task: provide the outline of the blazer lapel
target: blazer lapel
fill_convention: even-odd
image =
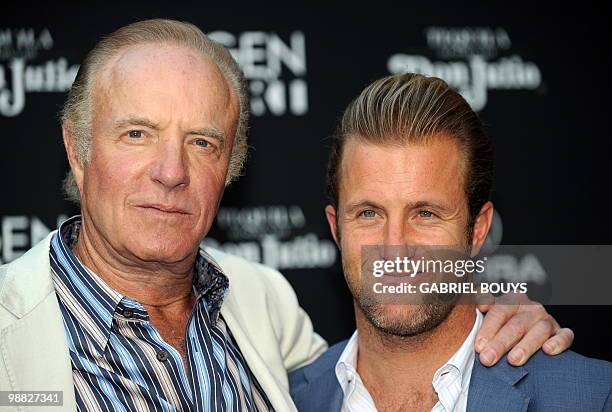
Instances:
[[[272,374],[251,340],[244,331],[240,323],[233,313],[234,307],[234,302],[228,297],[221,309],[221,313],[250,369],[256,378],[275,410],[284,411],[296,411],[295,407],[287,390],[282,390],[287,386],[285,382],[281,382]]]
[[[467,410],[474,412],[487,412],[491,411],[502,412],[523,412],[527,410],[531,398],[513,386],[529,373],[527,370],[521,367],[514,367],[510,365],[503,359],[496,365],[490,368],[483,366],[476,357],[474,364],[468,393]]]
[[[8,386],[12,391],[38,391],[55,390],[63,392],[63,407],[43,408],[47,410],[75,411],[76,407],[70,356],[61,313],[52,282],[49,261],[49,245],[53,232],[24,255],[5,267],[6,272],[0,293],[0,304],[15,317],[0,330],[0,378],[3,382],[0,387]],[[19,410],[40,410],[38,406]]]
[[[71,366],[66,338],[55,293],[51,293],[29,314],[3,329],[0,333],[0,351],[11,390],[16,391],[28,390],[33,391],[43,391],[51,390],[63,392],[63,406],[59,408],[44,408],[50,410],[75,411],[76,405]],[[41,409],[33,407],[33,410]]]
[[[316,376],[305,376],[309,383],[294,394],[297,399],[301,397],[301,392],[305,390],[310,394],[317,394],[316,397],[308,399],[304,404],[308,404],[308,408],[300,412],[340,412],[343,400],[343,393],[334,371],[332,367],[332,370],[328,370]]]

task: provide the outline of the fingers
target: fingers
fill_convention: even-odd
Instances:
[[[484,310],[488,310],[485,316],[480,330],[476,337],[475,348],[483,365],[492,366],[507,352],[509,364],[517,366],[523,365],[535,352],[542,348],[544,352],[550,355],[555,355],[562,352],[572,345],[574,337],[573,331],[566,328],[562,329],[553,317],[549,315],[545,308],[540,304],[530,301],[525,294],[521,304],[517,304],[516,296],[512,299],[515,304],[503,306],[504,296],[496,298],[496,304],[490,306],[486,304],[482,305]]]
[[[520,366],[522,365],[549,340],[550,336],[556,336],[555,333],[558,328],[559,330],[558,324],[551,318],[549,319],[544,319],[537,322],[528,331],[522,339],[512,349],[509,353],[507,358],[509,363],[515,366]]]
[[[507,322],[514,315],[518,312],[519,305],[493,305],[488,311],[484,317],[482,325],[475,339],[475,350],[480,353],[484,350],[488,342],[490,342]]]
[[[530,329],[533,318],[533,314],[526,312],[519,312],[510,318],[492,338],[489,338],[479,357],[484,366],[491,366],[497,362],[503,354],[507,353],[527,332]],[[499,314],[499,318],[505,317],[511,312],[507,311]],[[546,339],[552,335],[552,330],[546,335]],[[490,316],[493,309],[486,315]],[[496,325],[499,321],[496,318]]]
[[[572,344],[574,340],[574,333],[571,329],[567,328],[561,328],[557,330],[556,334],[545,342],[542,348],[545,353],[549,355],[556,355],[568,349]]]

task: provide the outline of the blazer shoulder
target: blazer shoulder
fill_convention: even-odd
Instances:
[[[604,360],[589,358],[572,351],[567,351],[555,356],[546,355],[540,349],[524,366],[528,373],[524,380],[518,383],[517,387],[522,388],[534,394],[533,401],[538,409],[574,407],[585,410],[602,410],[609,400],[612,389],[612,363]]]
[[[566,351],[554,356],[548,355],[539,350],[533,356],[524,366],[528,370],[530,374],[540,375],[549,374],[563,373],[571,371],[573,375],[580,376],[592,376],[609,384],[612,384],[612,363],[605,360],[596,359],[587,357],[570,350]]]
[[[13,261],[0,267],[0,305],[14,316],[20,318],[35,308],[53,289],[50,272],[49,257],[49,247],[51,239],[56,231],[55,230],[20,257]]]

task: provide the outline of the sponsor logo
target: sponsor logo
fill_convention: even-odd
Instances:
[[[512,50],[512,44],[509,35],[504,28],[461,28],[429,27],[424,30],[427,46],[431,52],[427,54],[407,53],[397,53],[390,56],[387,62],[388,71],[392,74],[412,72],[441,78],[458,91],[468,102],[475,111],[483,110],[487,105],[489,90],[537,90],[542,84],[542,73],[536,63],[527,60]]]
[[[247,31],[239,33],[232,33],[225,31],[208,32],[208,36],[228,48],[243,70],[246,78],[249,82],[250,102],[251,115],[258,117],[266,115],[280,116],[285,115],[303,116],[308,113],[308,87],[306,78],[307,70],[305,33],[298,31],[294,31],[284,38],[276,32],[258,31]]]
[[[23,254],[29,249],[47,236],[51,230],[38,216],[15,215],[17,216],[4,216],[0,218],[0,264],[7,263],[17,258]],[[68,218],[66,215],[59,215],[56,220],[57,227]]]
[[[17,29],[5,28],[0,28],[0,116],[13,117],[22,113],[25,107],[27,95],[31,93],[63,93],[70,89],[78,70],[78,65],[70,65],[67,58],[60,56],[34,64],[29,61],[36,59],[39,52],[52,50],[54,42],[49,29],[38,31],[32,28],[21,28]]]
[[[486,275],[487,279],[494,281],[504,280],[530,282],[541,285],[545,284],[549,279],[548,275],[539,257],[535,254],[531,253],[519,254],[495,253],[501,244],[503,235],[503,227],[502,218],[496,209],[494,213],[492,224],[482,249],[482,253],[489,254],[486,270]]]
[[[202,246],[210,246],[255,262],[259,262],[277,269],[305,269],[328,268],[334,265],[337,259],[337,251],[334,243],[328,239],[319,237],[317,233],[305,231],[306,219],[302,210],[299,206],[272,205],[266,206],[238,208],[226,207],[220,209],[216,219],[216,227],[223,232],[228,241],[221,242],[212,237],[204,238]]]

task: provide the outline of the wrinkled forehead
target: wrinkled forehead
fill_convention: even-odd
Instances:
[[[233,89],[228,81],[215,62],[208,56],[197,50],[185,46],[168,43],[144,43],[123,48],[105,62],[98,70],[94,87],[94,94],[99,91],[107,93],[124,86],[136,93],[138,88],[164,88],[169,92],[177,92],[187,93],[203,88],[213,93],[218,99],[221,104],[233,103],[237,98]]]
[[[202,123],[221,129],[229,136],[233,136],[237,126],[239,114],[239,98],[221,71],[211,58],[187,47],[168,44],[142,44],[121,50],[100,69],[93,94],[93,112],[103,112],[105,117],[124,116],[128,113],[137,116],[144,116],[157,123],[166,123],[174,119],[189,127]]]

